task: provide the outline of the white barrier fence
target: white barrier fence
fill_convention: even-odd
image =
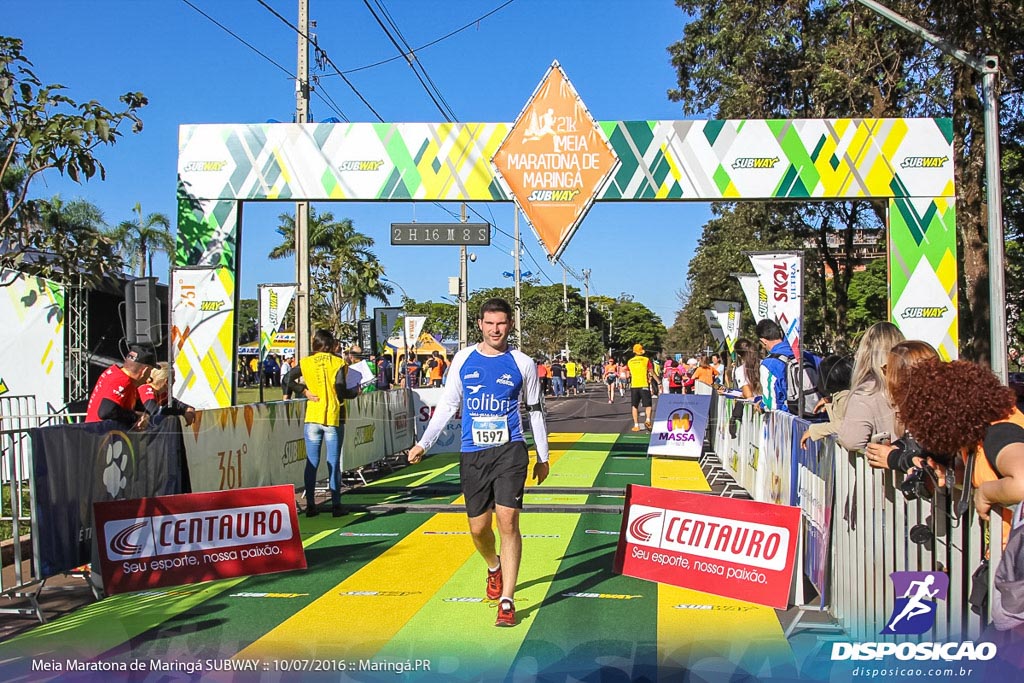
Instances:
[[[903,640],[907,637],[879,635],[896,602],[890,575],[897,571],[943,571],[950,576],[948,600],[938,602],[934,638],[978,638],[989,616],[974,614],[968,604],[973,575],[991,546],[990,568],[999,566],[1002,525],[981,523],[972,507],[959,516],[954,513],[963,491],[958,483],[952,499],[938,490],[931,500],[908,500],[900,490],[903,474],[870,469],[862,453],[848,453],[831,437],[802,449],[798,440],[809,423],[786,413],[759,414],[751,404],[719,396],[716,404],[717,423],[712,433],[713,448],[732,477],[758,501],[800,506],[804,523],[804,574],[821,594],[821,604],[855,640]],[[988,584],[990,596],[993,570],[978,580]]]

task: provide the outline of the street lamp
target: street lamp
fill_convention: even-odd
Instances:
[[[982,77],[984,118],[983,123],[985,152],[986,198],[988,217],[988,243],[990,342],[990,368],[1003,384],[1007,384],[1007,340],[1006,335],[1004,239],[1002,204],[1001,171],[999,163],[999,135],[998,92],[999,58],[993,54],[978,58],[950,45],[943,39],[874,0],[856,0],[861,4],[892,23],[914,34],[942,52],[968,66]]]

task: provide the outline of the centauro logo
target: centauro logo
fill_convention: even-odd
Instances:
[[[904,319],[935,319],[942,318],[948,310],[946,306],[940,307],[909,307],[904,310],[901,316]]]
[[[219,311],[225,306],[225,302],[221,301],[211,300],[206,300],[201,302],[200,309],[202,311],[212,311],[214,312]]]
[[[406,597],[420,594],[420,591],[348,591],[339,593],[340,596],[367,597]]]
[[[946,156],[920,156],[918,157],[906,157],[901,164],[901,168],[942,168],[950,159]]]
[[[759,608],[754,607],[740,606],[718,605],[694,604],[679,604],[673,606],[674,609],[720,611],[737,612],[745,612],[754,610]]]
[[[529,202],[572,202],[580,193],[580,189],[557,189],[553,190],[533,190],[526,200]]]
[[[738,158],[733,161],[732,168],[737,169],[772,169],[781,160],[777,157],[744,157]]]
[[[384,160],[351,160],[341,162],[338,167],[338,170],[343,172],[347,171],[374,172],[380,170],[384,164]]]
[[[284,599],[309,596],[309,593],[277,593],[255,592],[242,592],[240,593],[230,594],[229,597],[249,598],[265,598]]]
[[[184,172],[218,172],[224,169],[227,165],[228,161],[195,161],[193,162],[189,162],[184,165]]]

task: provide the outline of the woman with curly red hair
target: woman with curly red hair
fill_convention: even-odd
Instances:
[[[913,391],[917,383],[917,377],[911,377],[915,367],[928,360],[939,360],[939,355],[930,344],[919,340],[907,340],[894,345],[888,354],[886,364],[882,366],[887,391],[890,403],[898,408],[907,393]],[[894,444],[884,443],[869,443],[865,449],[865,454],[870,466],[879,469],[893,469],[904,471],[915,465],[919,466],[923,460],[916,442],[910,432],[906,431]],[[901,422],[898,414],[896,422]]]
[[[1010,506],[1024,501],[1024,415],[1017,409],[1015,392],[1000,383],[993,373],[984,367],[965,361],[943,362],[931,359],[913,368],[913,390],[904,392],[898,406],[900,418],[926,450],[951,458],[958,454],[966,460],[973,450],[976,454],[973,479],[975,507],[982,519],[987,519],[992,504]],[[934,456],[938,462],[942,464],[943,457]]]

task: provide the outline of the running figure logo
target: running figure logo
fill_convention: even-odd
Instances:
[[[940,572],[895,572],[890,575],[894,586],[896,598],[895,606],[882,634],[922,634],[934,627],[937,599],[947,600],[949,581],[948,575]]]

